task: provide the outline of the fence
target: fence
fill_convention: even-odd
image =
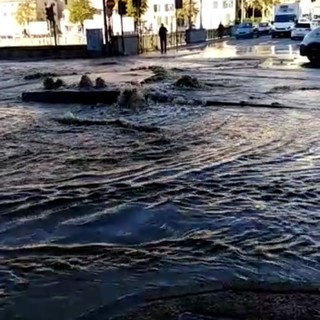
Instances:
[[[160,45],[159,39],[158,35],[154,34],[150,35],[141,35],[140,40],[140,52],[149,52],[158,50]],[[168,34],[167,44],[168,48],[177,47],[186,45],[185,35],[185,31],[178,31],[180,32],[176,32]],[[217,29],[210,29],[212,30],[207,30],[207,38],[206,36],[207,41],[213,40],[217,38],[218,38],[218,34]],[[225,34],[223,35],[227,36],[231,35],[231,27],[227,27],[229,28],[225,28]]]
[[[54,41],[52,37],[16,37],[14,38],[0,38],[0,47],[11,47],[44,46],[49,46],[54,45]],[[158,49],[160,45],[159,38],[157,34],[142,34],[140,37],[140,52],[147,52],[154,51]],[[86,41],[85,36],[81,35],[77,35],[67,36],[63,35],[58,37],[58,44],[63,46],[64,45],[85,45]],[[168,34],[168,48],[186,45],[185,38],[185,31],[179,31]],[[217,38],[217,29],[207,30],[207,40],[212,40]],[[230,34],[230,28],[225,28],[226,34]]]

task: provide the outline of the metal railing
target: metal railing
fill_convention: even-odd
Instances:
[[[54,41],[53,37],[43,36],[45,37],[24,37],[4,38],[0,38],[0,47],[21,46],[49,46],[54,45]],[[160,42],[158,34],[142,34],[139,38],[140,52],[149,52],[159,50]],[[168,48],[186,46],[185,31],[179,31],[168,34],[168,42],[167,44]],[[86,40],[84,35],[73,35],[67,36],[63,35],[58,37],[58,45],[86,45]],[[212,40],[217,38],[218,34],[216,29],[211,30],[207,30],[207,40]],[[230,28],[225,28],[225,35],[230,35]]]
[[[160,44],[159,36],[156,34],[142,34],[140,37],[140,52],[149,52],[159,50]],[[167,43],[167,47],[169,48],[183,46],[186,46],[185,31],[178,31],[180,32],[175,32],[168,34]],[[213,40],[218,38],[218,33],[217,29],[213,29],[211,30],[207,30],[207,38],[206,36],[207,41]],[[225,29],[224,35],[226,36],[230,35],[231,29],[230,27],[226,28]]]

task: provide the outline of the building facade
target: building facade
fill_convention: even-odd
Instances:
[[[16,18],[16,12],[18,8],[20,1],[16,0],[0,0],[0,37],[13,37],[17,36],[21,34],[21,28],[19,24],[17,23]]]
[[[217,27],[221,21],[225,26],[235,21],[235,4],[236,0],[196,0],[196,4],[198,8],[199,12],[196,17],[194,27],[198,28],[213,29]],[[165,25],[169,32],[175,32],[177,29],[177,23],[175,5],[175,0],[149,0],[148,8],[142,19],[142,31],[145,33],[157,33],[162,23]],[[45,14],[45,6],[54,3],[54,6],[57,19],[57,23],[62,34],[68,34],[80,32],[79,28],[70,23],[68,10],[67,8],[69,0],[29,0],[35,2],[38,22],[42,21],[42,26],[45,26],[46,17]],[[25,27],[18,24],[16,20],[16,12],[20,3],[25,0],[0,0],[0,37],[3,36],[21,36]],[[94,19],[85,21],[84,28],[103,28],[103,19],[102,14],[94,15]],[[110,19],[113,29],[114,34],[121,34],[120,18],[115,9],[113,15]],[[124,32],[129,33],[134,31],[134,26],[133,19],[129,17],[124,17]],[[102,0],[92,0],[92,5],[102,13]],[[32,28],[33,30],[41,28],[32,23],[36,26]],[[187,27],[187,23],[180,28]]]

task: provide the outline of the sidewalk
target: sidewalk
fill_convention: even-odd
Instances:
[[[175,46],[168,48],[168,50],[167,54],[161,54],[160,50],[156,51],[148,52],[138,55],[139,58],[147,59],[150,58],[160,57],[165,59],[166,58],[173,58],[179,56],[179,57],[183,56],[192,55],[197,51],[205,49],[209,44],[218,43],[219,43],[231,38],[227,36],[221,39],[217,38],[208,40],[205,42],[201,43],[187,44],[179,46]]]

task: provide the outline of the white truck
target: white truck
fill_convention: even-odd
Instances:
[[[313,23],[319,24],[320,22],[320,6],[319,4],[312,7],[311,12],[311,19]]]
[[[284,36],[289,37],[291,36],[291,32],[294,27],[295,23],[299,20],[301,13],[300,3],[289,3],[287,4],[279,4],[274,7],[274,19],[272,23],[272,27],[271,32],[272,38]]]

